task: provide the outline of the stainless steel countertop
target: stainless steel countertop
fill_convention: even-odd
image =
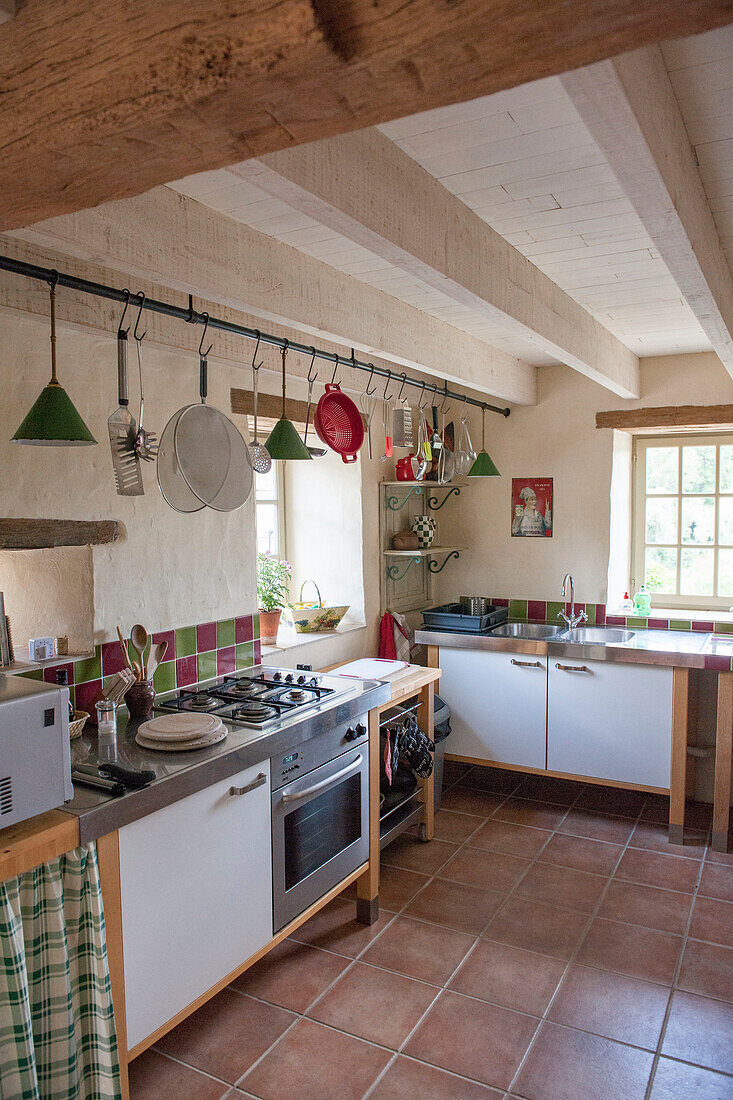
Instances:
[[[157,778],[146,788],[112,797],[76,784],[74,799],[62,808],[78,817],[81,843],[89,842],[275,755],[288,750],[333,726],[350,720],[388,701],[392,697],[390,684],[375,680],[349,681],[350,693],[330,703],[326,701],[298,717],[294,716],[275,730],[265,731],[227,724],[228,737],[210,748],[187,752],[165,753],[143,748],[134,740],[140,722],[118,715],[117,733],[114,739],[99,738],[95,727],[86,727],[81,738],[72,741],[72,765],[117,762],[122,766],[155,771]],[[176,693],[170,692],[160,698],[167,698]]]
[[[577,643],[556,639],[536,640],[502,637],[493,637],[491,633],[475,634],[421,629],[415,633],[415,642],[440,647],[530,654],[576,659],[704,669],[706,656],[727,653],[733,657],[733,640],[701,632],[643,629],[636,630],[633,637],[626,642],[594,643]],[[727,650],[714,648],[723,643],[727,644]]]

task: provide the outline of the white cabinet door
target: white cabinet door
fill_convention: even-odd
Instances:
[[[269,761],[265,761],[122,828],[119,832],[123,939],[128,1050],[138,1044],[272,939],[271,808]],[[230,788],[257,785],[242,795],[230,795]]]
[[[439,695],[450,705],[452,734],[447,751],[452,754],[484,760],[541,769],[546,768],[546,714],[547,658],[531,655],[463,649],[441,648],[439,658],[442,676],[438,686]]]
[[[551,658],[548,683],[548,770],[594,777],[647,786],[669,787],[670,777],[673,669],[629,664]]]

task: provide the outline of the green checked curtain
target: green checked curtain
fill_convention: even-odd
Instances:
[[[120,1097],[120,1077],[106,948],[104,919],[95,845],[83,846],[0,885],[0,1065],[0,1100],[99,1100]]]

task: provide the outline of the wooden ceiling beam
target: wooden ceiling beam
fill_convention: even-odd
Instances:
[[[607,428],[640,433],[645,431],[656,432],[698,431],[708,429],[729,430],[733,424],[733,404],[709,406],[697,406],[685,405],[596,412],[596,428]]]
[[[582,118],[603,151],[617,179],[726,370],[733,376],[733,278],[728,267],[689,139],[659,46],[634,51],[566,74],[560,79]]]
[[[280,149],[486,94],[560,72],[665,38],[697,33],[732,21],[731,0],[656,0],[651,5],[632,0],[380,0],[203,0],[183,4],[178,0],[24,0],[0,34],[0,229],[16,228],[55,215],[144,192],[156,185]]]
[[[638,358],[597,320],[483,220],[377,129],[369,129],[272,154],[259,160],[250,160],[229,169],[301,212],[345,236],[461,304],[481,314],[513,335],[519,336],[625,399],[639,397]]]

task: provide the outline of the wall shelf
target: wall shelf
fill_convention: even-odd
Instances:
[[[409,559],[404,569],[400,570],[399,564],[387,565],[387,577],[393,581],[398,581],[406,576],[413,564],[419,564],[423,559],[427,559],[427,569],[432,575],[441,572],[451,558],[458,559],[465,547],[454,547],[434,546],[427,549],[407,550],[403,551],[391,550],[384,550],[383,555],[388,558],[392,557]],[[438,565],[434,558],[441,555],[445,555],[442,564]]]
[[[459,546],[439,546],[435,545],[427,549],[405,550],[384,550],[383,553],[385,557],[430,557],[438,554],[454,552],[458,553],[463,551],[467,548]]]

